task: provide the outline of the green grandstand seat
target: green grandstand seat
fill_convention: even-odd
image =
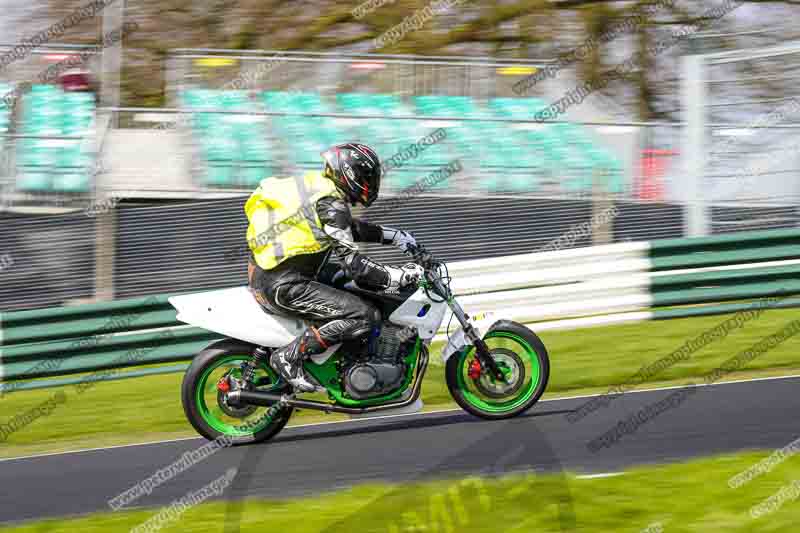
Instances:
[[[531,118],[537,112],[547,107],[548,104],[543,100],[535,98],[523,98],[502,97],[489,99],[488,107],[494,114],[508,118]]]
[[[40,167],[27,167],[23,166],[16,182],[16,188],[21,191],[26,192],[49,192],[52,187],[52,182],[50,174],[46,168]]]
[[[43,140],[26,138],[28,139],[20,139],[17,143],[18,152],[17,157],[17,163],[22,165],[43,166],[49,166],[54,163],[55,150],[47,145]]]
[[[390,118],[371,118],[365,125],[336,127],[332,139],[335,143],[345,139],[359,139],[383,147],[377,152],[383,157],[390,157],[409,143],[416,139],[412,121],[405,120],[394,120]],[[399,97],[390,94],[376,93],[340,93],[335,96],[340,112],[357,115],[368,115],[388,117],[395,115],[410,115],[414,113],[406,108]]]
[[[212,186],[227,187],[232,186],[234,179],[235,168],[232,164],[224,162],[217,162],[208,165],[204,178],[204,182],[208,185]]]
[[[89,176],[85,168],[70,170],[59,170],[54,173],[52,177],[52,189],[57,192],[69,192],[73,193],[89,191]]]
[[[517,192],[532,192],[538,188],[541,175],[539,159],[535,145],[524,130],[518,131],[511,130],[504,132],[495,131],[485,149],[481,151],[481,167],[484,172],[484,176],[480,183],[486,188],[493,191],[510,193]]]
[[[268,177],[276,175],[275,169],[269,165],[245,165],[239,168],[239,181],[242,186],[246,186],[253,187],[257,186],[260,181]]]
[[[298,93],[298,95],[294,101],[308,112],[323,112],[328,111],[327,105],[323,103],[322,99],[318,93]]]
[[[501,167],[505,170],[510,170],[514,165],[514,152],[518,149],[512,143],[513,130],[508,129],[501,124],[493,122],[476,122],[474,128],[466,135],[466,139],[471,140],[471,144],[477,147],[475,151],[481,167]]]
[[[47,192],[52,186],[51,174],[56,162],[57,148],[48,146],[45,141],[36,139],[21,139],[17,145],[17,157],[18,175],[17,188],[22,191],[29,192]]]
[[[44,95],[47,96],[51,96],[55,95],[59,92],[59,88],[55,85],[43,84],[36,84],[31,86],[31,92],[30,90],[32,96],[40,96]]]
[[[238,138],[238,155],[237,159],[243,162],[264,162],[268,160],[268,146],[264,139],[260,137],[257,132],[251,135],[237,131],[236,135]]]
[[[434,95],[415,96],[413,99],[420,113],[424,115],[439,116],[460,116],[471,117],[480,116],[486,114],[475,105],[472,97],[460,96]]]
[[[446,109],[444,103],[435,96],[433,95],[426,95],[422,96],[416,96],[412,99],[420,115],[426,115],[430,116],[435,115],[442,115],[446,114]]]
[[[560,140],[552,135],[546,130],[543,131],[544,136],[542,142],[545,163],[548,167],[548,172],[552,175],[558,174],[567,156],[567,147],[561,144]]]
[[[62,118],[61,123],[61,132],[65,135],[69,135],[82,136],[88,133],[88,130],[91,125],[91,119],[83,117],[65,114]]]
[[[624,189],[621,162],[605,148],[598,144],[584,128],[576,124],[564,123],[550,125],[550,130],[561,146],[566,148],[567,155],[564,159],[562,164],[567,168],[571,177],[566,185],[569,190],[588,190],[594,187],[594,182],[599,175],[605,189],[609,192],[620,192]]]
[[[272,122],[280,139],[286,143],[289,158],[295,165],[305,168],[316,168],[319,164],[319,153],[338,141],[337,139],[342,137],[343,129],[336,127],[333,121],[325,117],[304,117],[278,116],[273,118]],[[271,110],[298,113],[318,112],[322,113],[333,112],[318,93],[300,92],[288,93],[273,91],[262,92],[262,98],[266,106]]]
[[[595,175],[595,166],[589,158],[584,154],[567,154],[560,167],[561,181],[562,189],[568,192],[591,192],[593,188],[593,182]]]
[[[490,148],[496,155],[481,163],[489,174],[497,164],[503,168],[504,175],[500,177],[488,177],[485,184],[491,189],[515,192],[531,192],[538,189],[542,178],[548,171],[552,157],[559,155],[552,152],[552,143],[547,143],[547,135],[539,130],[523,128],[503,123],[488,123],[483,128],[485,138],[491,139]],[[487,104],[487,111],[497,118],[530,118],[540,109],[547,105],[544,101],[534,98],[491,98]]]
[[[481,152],[479,148],[487,136],[487,128],[492,124],[473,121],[466,121],[456,125],[450,125],[446,128],[447,138],[424,152],[420,160],[420,164],[432,164],[441,165],[458,158],[475,167],[481,167]],[[472,98],[463,96],[433,95],[425,95],[412,98],[419,114],[425,116],[460,117],[477,118],[485,115],[485,112],[476,105]],[[443,188],[449,186],[445,181],[435,188]]]
[[[617,194],[625,192],[624,176],[623,173],[624,171],[622,163],[616,156],[610,154],[610,160],[608,165],[609,173],[607,177],[607,190],[612,193],[617,193]]]
[[[380,93],[376,93],[371,96],[377,102],[378,106],[387,109],[401,108],[402,102],[400,98],[394,94]]]
[[[216,93],[216,100],[223,109],[238,110],[244,110],[252,105],[251,104],[247,92],[239,90],[227,90],[225,91],[220,91]]]
[[[237,147],[235,142],[228,133],[227,128],[220,124],[219,130],[225,131],[225,134],[215,135],[210,135],[200,140],[203,154],[206,161],[233,161]]]
[[[200,180],[205,184],[212,187],[234,187],[257,182],[256,176],[263,176],[263,167],[270,157],[267,143],[264,119],[242,114],[206,113],[198,113],[193,115],[191,123],[201,157],[206,169]],[[202,89],[194,89],[181,94],[182,102],[188,107],[199,109],[205,107],[236,111],[258,110],[258,105],[250,99],[246,91],[226,91]]]
[[[55,150],[55,165],[52,178],[54,191],[63,192],[84,192],[90,189],[90,180],[89,176],[94,162],[94,158],[90,154],[83,152],[84,144],[80,141],[62,141],[62,145]]]
[[[440,166],[449,163],[453,158],[450,152],[446,141],[441,141],[438,143],[427,146],[415,159],[409,161],[408,163],[415,166]],[[420,130],[420,136],[424,137],[429,135],[435,130]]]
[[[0,84],[0,133],[4,133],[9,130],[10,124],[11,109],[6,104],[2,97],[14,90],[10,84]],[[0,141],[0,146],[3,144]]]
[[[215,91],[206,89],[189,89],[182,91],[180,98],[184,106],[197,109],[212,107],[212,100],[215,94]]]
[[[94,155],[81,152],[85,145],[80,141],[37,139],[24,139],[17,143],[18,189],[32,192],[88,192],[91,187],[91,171],[94,161]],[[92,93],[65,93],[57,86],[37,84],[32,86],[29,93],[23,97],[21,131],[30,135],[56,135],[85,136],[92,124],[95,105]]]
[[[349,113],[370,114],[398,114],[402,113],[402,101],[395,95],[379,93],[340,93],[336,95],[337,105],[344,111]]]

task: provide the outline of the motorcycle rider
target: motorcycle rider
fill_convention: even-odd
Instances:
[[[311,172],[300,178],[270,178],[263,180],[244,205],[249,221],[247,240],[251,251],[248,267],[249,285],[259,303],[270,312],[303,318],[313,324],[285,347],[272,351],[270,365],[299,392],[312,392],[318,387],[305,376],[302,363],[308,356],[324,352],[329,346],[366,335],[380,324],[381,316],[377,308],[352,293],[332,287],[334,270],[338,270],[360,287],[371,290],[395,289],[417,283],[423,272],[421,266],[411,263],[399,267],[382,265],[359,253],[356,242],[390,244],[407,253],[416,246],[416,241],[410,233],[370,223],[353,217],[348,204],[368,207],[377,199],[384,170],[376,152],[365,144],[347,143],[333,146],[321,154],[324,161],[322,172]]]

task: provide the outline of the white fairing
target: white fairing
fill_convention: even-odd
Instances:
[[[448,358],[455,353],[459,351],[469,343],[462,328],[460,326],[455,332],[451,334],[446,345],[444,347],[441,354],[443,363],[447,363]],[[484,313],[484,318],[477,320],[473,319],[472,324],[479,337],[483,337],[484,332],[488,331],[497,319],[493,317],[493,313]]]
[[[416,328],[421,339],[425,340],[432,339],[438,330],[443,320],[444,315],[448,308],[446,302],[434,302],[427,297],[423,289],[419,289],[412,295],[389,316],[389,319],[392,323]],[[420,312],[426,305],[430,307],[422,317],[418,316]]]
[[[224,335],[228,337],[267,347],[280,347],[289,343],[305,329],[306,325],[302,320],[283,317],[265,312],[255,299],[247,286],[171,297],[168,301],[178,310],[177,319],[182,322]]]
[[[169,302],[178,310],[177,319],[182,322],[237,339],[261,346],[280,347],[289,343],[307,327],[304,321],[266,313],[255,299],[247,286],[170,297]],[[394,311],[389,318],[392,323],[415,328],[421,339],[430,341],[436,334],[448,309],[446,302],[435,302],[429,299],[423,290],[419,289]],[[443,350],[441,357],[445,360],[467,343],[460,328],[451,335],[450,340]],[[339,346],[338,344],[313,358],[315,363],[320,364],[333,354]],[[474,325],[488,327],[493,320],[488,317]],[[425,306],[429,306],[424,316],[418,316]]]

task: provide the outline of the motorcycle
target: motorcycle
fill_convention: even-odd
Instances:
[[[354,417],[417,412],[422,409],[421,387],[429,361],[429,349],[449,309],[460,325],[451,336],[449,332],[441,353],[449,392],[458,405],[471,414],[486,419],[513,418],[534,406],[544,392],[549,378],[549,356],[539,336],[523,325],[509,320],[494,320],[489,314],[471,320],[452,294],[446,264],[435,259],[420,246],[413,251],[413,260],[425,270],[418,284],[406,288],[382,291],[368,291],[349,281],[340,287],[374,303],[385,317],[380,327],[364,338],[335,345],[304,362],[304,370],[326,399],[300,398],[269,364],[270,351],[289,343],[308,326],[303,320],[269,313],[260,306],[248,286],[172,297],[168,300],[178,310],[177,320],[215,332],[225,337],[202,350],[194,358],[183,379],[181,394],[184,411],[191,425],[208,440],[223,438],[234,444],[261,442],[273,437],[287,424],[295,408],[347,414]]]

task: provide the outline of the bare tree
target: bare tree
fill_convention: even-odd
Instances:
[[[428,20],[423,25],[378,52],[428,54],[488,54],[504,57],[554,58],[569,51],[591,37],[599,42],[589,55],[573,65],[577,80],[596,80],[621,61],[638,54],[640,68],[603,88],[605,96],[617,100],[635,119],[676,119],[679,70],[678,58],[696,44],[715,50],[767,45],[797,37],[790,23],[800,12],[797,0],[770,1],[744,0],[736,10],[714,21],[702,15],[711,7],[724,1],[692,2],[685,0],[662,2],[658,9],[652,9],[653,3],[640,0],[468,0]],[[244,49],[307,50],[370,49],[373,39],[431,3],[427,0],[394,0],[357,19],[352,10],[361,3],[321,0],[127,0],[126,17],[136,20],[141,28],[126,40],[123,86],[127,104],[157,105],[163,102],[164,91],[161,64],[169,49],[198,47]],[[737,65],[725,74],[743,79],[735,90],[742,94],[783,95],[793,92],[794,79],[786,72],[791,66],[775,61]],[[700,25],[712,36],[701,39],[685,39],[660,55],[647,54],[648,47],[678,29]],[[49,0],[48,17],[54,19],[83,2],[71,0]],[[99,25],[86,25],[69,35],[75,40],[91,41],[99,36]],[[603,36],[631,17],[641,22],[611,39],[604,41]],[[45,25],[39,10],[34,27]],[[762,34],[741,33],[753,29],[768,29]]]

